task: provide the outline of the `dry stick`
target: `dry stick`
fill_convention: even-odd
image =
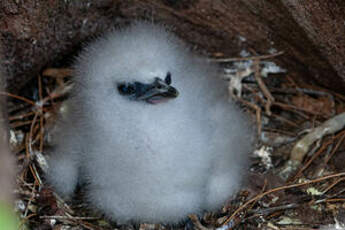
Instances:
[[[325,143],[324,143],[317,152],[313,154],[311,158],[304,164],[302,168],[299,169],[299,170],[294,177],[290,180],[288,181],[295,181],[301,176],[303,171],[308,168],[313,161],[326,149],[329,145],[333,143],[333,141],[329,141]]]
[[[344,102],[345,102],[345,96],[335,92],[328,89],[323,88],[319,86],[313,85],[312,84],[312,88],[328,93],[331,95],[335,96],[340,100]],[[306,86],[307,85],[305,88],[311,88],[310,85],[308,85],[306,83],[302,83],[303,88],[305,84]]]
[[[265,127],[264,130],[264,131],[276,133],[286,135],[292,137],[296,135],[297,134],[284,130],[282,130],[278,128],[277,129]]]
[[[33,130],[37,119],[40,113],[40,111],[37,111],[33,119],[32,124],[30,128],[28,144],[28,146],[27,150],[28,150],[27,156],[28,156],[30,160],[31,156],[34,156],[34,153],[32,147],[33,140],[32,142],[33,136]],[[40,187],[42,184],[42,182],[35,167],[33,168],[30,164],[30,167],[29,167],[35,179],[36,185],[37,183]]]
[[[35,144],[40,137],[41,136],[37,135],[35,137],[33,141],[32,138],[33,134],[32,136],[29,135],[28,141],[27,143],[29,151],[29,167],[31,172],[35,179],[35,183],[40,186],[43,184],[39,174],[35,165],[36,164],[30,164],[31,156],[34,156],[34,152],[32,150],[32,146],[34,142]],[[36,132],[39,128],[39,125],[35,126],[32,132],[32,133]],[[30,150],[30,145],[31,147],[31,153]],[[36,118],[36,120],[35,123],[37,120]]]
[[[41,100],[40,103],[42,106],[48,101],[53,99],[58,98],[64,95],[69,92],[73,88],[73,84],[68,84],[70,85],[66,85],[62,87],[59,87],[49,94],[50,95],[46,97]]]
[[[264,184],[262,187],[261,192],[262,193],[265,191],[268,183],[267,179],[265,179]],[[250,206],[249,208],[252,209],[256,203],[257,202],[253,202]]]
[[[36,106],[36,103],[33,101],[23,97],[16,95],[6,92],[4,92],[0,91],[0,95],[2,95],[14,98],[25,102],[34,106]]]
[[[55,197],[57,202],[59,202],[62,206],[63,209],[67,216],[68,215],[74,215],[74,212],[70,206],[60,197],[59,196],[59,195],[54,192],[53,191],[54,197]]]
[[[30,204],[31,206],[32,201],[35,197],[36,192],[35,187],[34,185],[31,192],[31,195],[25,209],[24,214],[24,218],[27,217],[27,216],[29,209]]]
[[[309,167],[312,162],[326,149],[329,145],[333,143],[333,139],[336,139],[344,133],[342,132],[338,134],[333,138],[325,143],[320,147],[319,151],[314,154],[313,155],[303,166],[292,179],[291,181],[296,181],[297,178],[299,178],[304,170]]]
[[[38,103],[40,102],[36,103],[36,102],[21,96],[16,95],[11,93],[5,92],[0,91],[0,95],[11,97],[25,102],[28,104],[29,104],[35,107],[42,107],[43,105],[43,103]],[[45,110],[44,107],[43,110]]]
[[[63,78],[68,76],[72,76],[73,72],[73,70],[69,68],[48,68],[43,71],[42,75],[45,76],[56,78]]]
[[[246,57],[230,58],[220,58],[212,59],[212,61],[219,62],[230,62],[241,61],[256,60],[260,60],[273,58],[281,55],[284,54],[284,51],[282,51],[272,54],[257,56]]]
[[[187,217],[189,217],[193,223],[195,228],[199,230],[209,230],[209,228],[204,227],[200,222],[198,218],[195,214],[191,214]]]
[[[67,212],[66,218],[59,218],[60,216],[57,216],[59,220],[66,224],[66,223],[69,224],[73,223],[83,227],[86,229],[93,230],[101,230],[104,228],[98,228],[100,227],[91,224],[87,222],[83,222],[84,219],[87,219],[92,220],[90,219],[94,217],[74,217],[70,215]],[[99,218],[94,218],[97,219],[101,219]],[[61,216],[62,217],[64,217],[65,216]]]
[[[315,228],[307,227],[299,227],[293,226],[292,228],[290,227],[279,227],[279,228],[275,226],[274,225],[274,229],[273,227],[269,229],[273,229],[286,230],[315,230]]]
[[[263,81],[261,77],[260,71],[259,60],[257,59],[255,59],[253,65],[254,63],[254,71],[255,69],[254,75],[257,82],[259,86],[259,87],[264,95],[267,99],[267,103],[265,105],[265,110],[267,115],[270,116],[271,114],[270,108],[272,104],[275,100],[271,93],[269,91],[267,87]]]
[[[334,148],[333,146],[333,142],[338,138],[334,138],[333,136],[332,140],[334,140],[332,143],[327,149],[326,153],[325,153],[323,158],[324,158],[322,163],[319,164],[313,175],[317,176],[322,174],[325,170],[326,165],[327,165],[329,160],[332,158],[339,148],[340,144],[342,143],[345,137],[345,131],[341,131],[337,136],[337,137],[341,136],[340,137],[335,146]]]
[[[237,100],[251,108],[255,110],[256,112],[257,128],[258,128],[257,133],[258,131],[258,136],[261,136],[262,129],[261,114],[261,108],[257,105],[253,103],[251,103],[239,97],[237,97]]]
[[[83,222],[82,220],[75,220],[77,221],[73,221],[78,225],[80,225],[86,229],[91,230],[102,230],[105,228],[100,228],[97,226],[91,224],[87,222]]]
[[[101,218],[99,217],[81,217],[65,216],[41,216],[38,218],[43,219],[57,219],[62,220],[66,219],[71,220],[96,220]]]
[[[44,136],[43,138],[44,132],[44,126],[43,121],[44,123],[43,118],[44,120],[43,111],[43,104],[40,108],[40,114],[41,112],[40,121],[40,141],[39,150],[41,154],[43,151],[43,142]],[[39,94],[39,98],[41,102],[43,98],[42,93],[43,95],[42,90],[42,84],[41,77],[42,76],[38,75],[38,82]]]
[[[345,188],[342,188],[341,190],[330,197],[328,198],[332,198],[336,197],[345,192]]]
[[[18,180],[20,180],[16,182],[19,184],[19,182],[23,184],[23,185],[27,187],[31,190],[33,189],[34,184],[32,183],[27,183],[22,177],[18,176],[17,179]],[[31,192],[30,193],[31,195]]]
[[[24,178],[26,177],[27,169],[30,162],[30,157],[28,144],[29,140],[29,134],[25,133],[25,157],[23,162],[21,172],[22,170],[22,175],[21,175],[23,178],[22,177],[23,182],[24,180],[23,177]]]
[[[299,86],[296,82],[290,75],[286,75],[286,78],[291,85],[293,85],[293,87],[298,88],[299,88]]]
[[[37,111],[35,114],[34,118],[33,118],[29,133],[29,141],[28,145],[29,155],[33,156],[34,155],[32,147],[33,132],[35,124],[40,113],[40,111]]]
[[[8,118],[10,119],[7,120],[11,121],[16,120],[21,120],[27,117],[34,115],[34,112],[27,112],[27,113],[19,115],[15,115]]]
[[[18,113],[21,111],[27,111],[32,108],[32,105],[27,103],[18,103],[10,105],[9,105],[7,113],[9,114]]]
[[[19,225],[17,229],[27,229],[27,227],[24,227],[24,224],[32,217],[38,215],[36,214],[31,214],[27,216],[26,217],[21,219]]]
[[[275,102],[272,104],[280,107],[286,110],[291,111],[305,119],[310,119],[310,117],[306,115],[303,113],[301,113],[303,112],[307,112],[310,113],[310,111],[307,111],[300,108],[296,107],[292,105],[287,104],[279,102]],[[317,114],[312,114],[315,115],[319,115]],[[300,111],[301,111],[303,111],[301,112]]]
[[[331,199],[327,199],[326,202],[344,202],[345,200],[345,198],[335,198]]]
[[[35,183],[39,185],[43,184],[42,183],[41,180],[38,175],[37,171],[35,167],[32,167],[35,165],[29,165],[30,170],[35,180]]]
[[[35,164],[32,164],[31,166],[32,170],[31,170],[34,176],[35,180],[39,181],[38,182],[38,186],[41,187],[43,183],[42,180],[43,179],[41,179]]]
[[[336,181],[329,186],[323,191],[322,192],[324,195],[326,193],[335,186],[342,181],[345,180],[345,178],[343,177],[336,180]]]
[[[274,114],[270,115],[274,118],[276,118],[276,119],[286,123],[291,126],[295,128],[299,128],[300,126],[296,123],[292,121],[291,121],[284,117],[276,114]]]
[[[255,215],[259,214],[260,215],[267,215],[273,212],[289,209],[295,208],[301,206],[299,205],[303,205],[299,203],[293,203],[289,204],[278,206],[273,207],[269,208],[262,209],[253,211],[253,217],[257,217]],[[252,218],[250,217],[246,219],[248,220]]]
[[[245,100],[240,97],[236,97],[236,100],[240,101],[243,105],[244,104],[253,109],[256,111],[257,128],[257,132],[258,136],[261,136],[262,131],[262,127],[261,112],[262,112],[261,108],[257,104],[249,102]],[[256,92],[251,88],[245,85],[244,86],[244,87],[255,95],[256,95]],[[261,97],[256,97],[261,101],[262,101]]]
[[[16,95],[11,93],[5,92],[0,91],[0,95],[11,97],[25,102],[36,107],[38,106],[39,107],[44,111],[43,105],[48,101],[55,98],[62,96],[71,90],[73,86],[73,84],[62,87],[60,87],[53,91],[52,94],[53,95],[50,95],[45,98],[44,98],[38,102],[35,102],[31,100],[21,96]]]
[[[326,180],[332,178],[338,177],[345,176],[345,172],[343,172],[339,173],[330,175],[315,179],[310,181],[297,184],[288,185],[272,189],[263,193],[257,195],[253,198],[248,201],[243,205],[236,210],[231,216],[224,221],[223,226],[229,223],[236,215],[250,204],[257,201],[263,197],[271,193],[283,190],[292,188],[299,187],[310,184],[315,183]]]
[[[328,97],[330,101],[332,110],[332,116],[336,115],[335,114],[335,100],[333,95],[332,95],[328,92],[320,90],[316,90],[307,88],[300,88],[296,86],[295,88],[283,88],[285,89],[277,88],[270,88],[270,91],[273,93],[280,93],[289,94],[300,95],[300,93],[302,93],[306,95],[310,95],[315,96],[313,95],[320,97]]]
[[[304,112],[311,114],[315,116],[320,116],[327,119],[330,117],[324,115],[324,114],[316,112],[312,110],[309,110],[301,107],[293,106],[295,105],[286,104],[279,102],[274,102],[273,104],[278,106],[292,109]]]
[[[14,129],[15,128],[21,127],[27,125],[31,125],[32,124],[32,120],[28,120],[30,121],[19,122],[15,122],[10,124],[10,127]]]
[[[338,149],[341,143],[344,141],[345,137],[345,131],[342,131],[344,132],[340,132],[343,134],[340,139],[337,143],[334,149],[333,149],[331,154],[325,159],[324,163],[327,164],[328,162],[333,156]]]

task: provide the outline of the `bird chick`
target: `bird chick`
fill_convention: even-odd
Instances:
[[[217,77],[217,67],[203,59],[191,54],[187,46],[164,27],[145,22],[138,22],[124,29],[115,30],[100,38],[85,48],[77,59],[75,66],[75,79],[76,85],[72,97],[66,102],[68,110],[59,122],[59,130],[54,138],[55,146],[49,161],[50,169],[46,177],[60,195],[67,197],[72,195],[77,184],[84,184],[87,200],[109,217],[119,223],[138,222],[163,223],[174,224],[183,221],[190,213],[201,214],[205,211],[218,209],[239,187],[246,160],[246,156],[252,147],[253,132],[246,117],[233,103],[228,103],[226,84]]]

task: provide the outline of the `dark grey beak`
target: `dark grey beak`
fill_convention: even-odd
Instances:
[[[164,81],[160,79],[156,79],[154,83],[147,85],[141,85],[141,87],[137,87],[136,98],[138,100],[144,100],[147,102],[154,104],[170,99],[176,98],[179,94],[179,93],[176,88],[173,87]]]
[[[120,94],[129,98],[133,100],[139,100],[154,104],[175,98],[180,94],[177,89],[171,86],[171,75],[168,71],[166,78],[163,80],[159,78],[155,78],[154,82],[148,84],[139,82],[129,83],[117,83],[117,87]]]

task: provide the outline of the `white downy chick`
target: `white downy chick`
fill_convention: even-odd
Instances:
[[[228,101],[226,83],[218,79],[216,66],[190,53],[188,47],[162,26],[144,22],[138,22],[128,28],[113,31],[86,47],[77,60],[75,77],[76,85],[73,95],[68,101],[68,111],[62,119],[58,133],[55,137],[55,148],[49,161],[50,169],[47,176],[48,181],[62,196],[70,196],[78,183],[84,183],[88,201],[109,217],[119,223],[136,222],[165,223],[173,224],[183,221],[189,213],[201,214],[206,210],[217,210],[238,189],[245,166],[246,156],[252,148],[254,132],[250,127],[246,116],[233,103]]]

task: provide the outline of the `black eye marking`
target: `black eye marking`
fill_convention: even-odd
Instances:
[[[171,79],[171,74],[172,73],[168,72],[167,73],[165,80],[164,80],[166,84],[170,85],[172,80]]]
[[[131,83],[121,83],[117,85],[118,90],[121,95],[129,95],[134,94],[136,90],[135,91],[135,86]]]

